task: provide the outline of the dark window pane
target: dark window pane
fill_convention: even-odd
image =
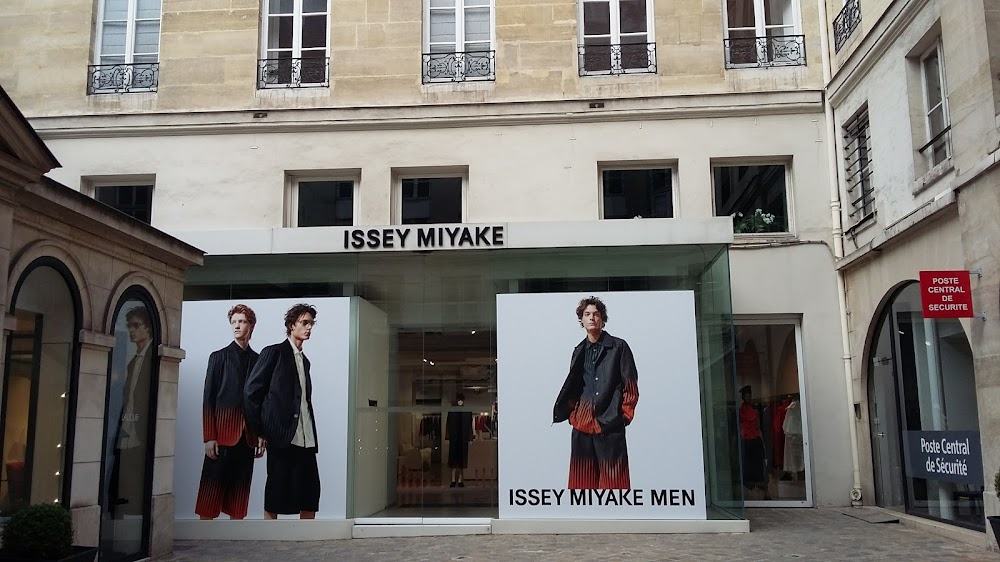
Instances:
[[[148,224],[151,222],[152,186],[98,186],[95,191],[95,197],[98,201],[114,208],[119,211]]]
[[[326,15],[319,15],[317,16],[307,16],[302,18],[302,48],[317,48],[326,46],[327,30]]]
[[[761,166],[743,166],[717,167],[714,171],[715,208],[717,216],[733,215],[734,228],[737,233],[788,232],[788,223],[785,187],[785,167],[781,165],[763,165]]]
[[[302,227],[317,226],[349,226],[353,224],[353,181],[303,181],[298,184],[298,226]]]
[[[589,72],[610,71],[611,67],[612,51],[609,38],[585,38],[584,42],[583,69]]]
[[[626,33],[646,32],[646,0],[620,0],[620,33]]]
[[[402,184],[402,224],[457,223],[462,223],[462,178],[458,177],[450,178],[423,178],[403,179]]]
[[[673,217],[671,178],[671,171],[667,169],[654,169],[650,170],[608,170],[603,172],[604,219],[622,219],[639,217],[646,218],[669,218]]]
[[[605,35],[610,34],[610,4],[607,2],[584,2],[584,35]]]

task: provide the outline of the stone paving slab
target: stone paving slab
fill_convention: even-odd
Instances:
[[[893,523],[874,524],[846,515],[837,509],[752,509],[747,511],[751,522],[751,534],[630,535],[493,535],[442,537],[393,538],[293,542],[275,541],[176,541],[174,555],[163,560],[171,562],[206,561],[252,561],[285,562],[330,560],[360,561],[406,560],[411,561],[452,561],[473,562],[499,560],[509,561],[674,560],[742,561],[773,560],[887,560],[964,562],[969,561],[999,561],[999,554]]]

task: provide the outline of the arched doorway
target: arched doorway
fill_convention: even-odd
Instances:
[[[80,316],[80,302],[76,284],[63,264],[52,258],[42,258],[30,264],[17,283],[11,305],[15,325],[7,338],[0,422],[0,450],[4,456],[0,468],[0,514],[8,514],[28,505],[40,503],[68,504],[72,462],[73,424],[78,354],[77,350]]]
[[[150,541],[152,479],[158,376],[158,349],[161,336],[159,318],[153,301],[144,289],[133,287],[126,291],[116,305],[112,335],[115,341],[109,368],[106,414],[107,425],[103,449],[103,466],[101,495],[100,560],[105,561],[124,561],[141,559],[148,554]]]
[[[919,283],[910,282],[894,291],[887,300],[877,324],[868,360],[868,394],[877,504],[886,508],[982,530],[984,525],[982,497],[983,481],[975,377],[971,347],[958,319],[927,319],[922,316]]]

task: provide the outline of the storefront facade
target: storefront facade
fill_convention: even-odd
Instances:
[[[1,88],[0,91],[0,268],[0,313],[3,317],[3,337],[0,341],[0,453],[0,522],[26,506],[43,503],[61,504],[71,510],[75,545],[99,547],[102,560],[132,560],[171,552],[173,536],[172,462],[178,364],[184,355],[179,348],[180,312],[184,269],[201,262],[201,252],[147,225],[143,225],[42,175],[58,164]]]

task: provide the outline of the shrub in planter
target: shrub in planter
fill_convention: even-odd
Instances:
[[[44,560],[58,560],[69,556],[73,551],[72,543],[73,535],[71,513],[59,504],[35,504],[17,511],[5,525],[2,532],[2,555]]]

